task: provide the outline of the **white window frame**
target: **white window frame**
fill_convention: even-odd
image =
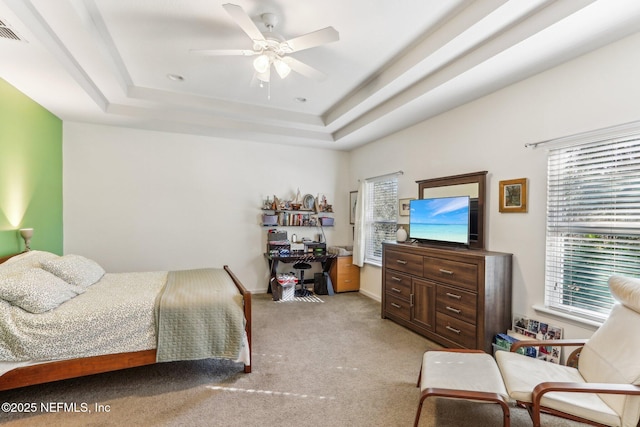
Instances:
[[[386,240],[395,240],[397,226],[398,208],[398,178],[397,174],[393,174],[367,179],[365,182],[365,191],[367,191],[364,224],[364,230],[366,242],[365,247],[365,255],[364,262],[378,266],[382,266],[382,242]]]
[[[547,228],[545,278],[545,309],[590,322],[600,323],[606,319],[614,302],[607,285],[608,278],[613,274],[640,278],[640,263],[632,261],[640,258],[640,128],[625,126],[619,129],[599,133],[553,145],[549,150],[547,177]]]

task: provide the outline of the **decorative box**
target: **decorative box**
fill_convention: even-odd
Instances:
[[[334,218],[330,217],[320,217],[319,219],[322,226],[333,226],[334,224]]]
[[[263,214],[262,217],[262,221],[263,225],[267,226],[278,225],[278,219],[277,215],[269,214]]]

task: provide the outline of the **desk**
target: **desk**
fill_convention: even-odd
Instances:
[[[280,262],[288,263],[305,262],[320,262],[323,268],[323,272],[329,273],[330,268],[337,257],[335,254],[331,254],[293,253],[289,255],[271,255],[265,252],[264,256],[269,264],[270,272],[270,278],[267,292],[272,294],[272,285],[277,285],[277,268]]]

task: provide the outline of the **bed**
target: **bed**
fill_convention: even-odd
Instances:
[[[95,261],[76,255],[59,256],[48,252],[32,251],[0,258],[0,390],[4,390],[157,363],[210,358],[225,359],[244,364],[244,372],[251,373],[251,294],[226,265],[221,269],[119,273],[106,273]]]

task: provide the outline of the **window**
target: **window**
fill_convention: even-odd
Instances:
[[[364,231],[366,240],[365,257],[365,262],[381,265],[382,259],[382,242],[385,240],[395,240],[396,232],[398,201],[398,180],[397,175],[391,176],[387,175],[382,177],[374,178],[366,180],[366,202],[364,227]]]
[[[614,301],[608,289],[608,278],[615,274],[640,278],[640,175],[640,133],[632,136],[551,149],[548,160],[546,274],[545,303],[547,307],[566,312],[579,317],[600,321],[606,318]]]

